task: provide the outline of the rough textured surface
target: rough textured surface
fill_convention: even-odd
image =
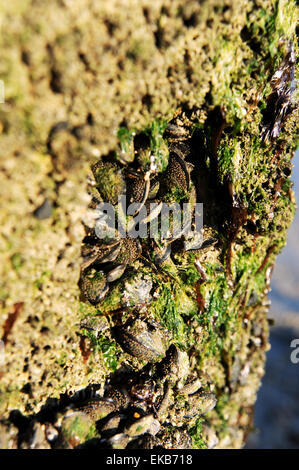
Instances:
[[[298,288],[299,274],[299,253],[297,247],[297,235],[299,227],[299,214],[297,210],[293,223],[288,232],[287,245],[277,259],[275,265],[271,282],[271,292],[269,296],[271,304],[268,316],[274,320],[274,325],[270,330],[270,339],[271,349],[267,352],[266,365],[266,370],[255,407],[255,429],[245,445],[250,448],[298,448],[299,438],[299,422],[297,418],[296,407],[298,375],[298,364],[292,363],[290,355],[293,350],[290,346],[292,341],[299,336],[299,292]],[[295,166],[292,176],[296,196],[298,196],[299,183],[298,150],[294,162]]]
[[[207,272],[207,281],[200,285],[198,273],[187,269],[189,304],[184,296],[169,296],[167,281],[151,313],[171,328],[173,312],[178,313],[179,327],[175,342],[182,344],[181,330],[187,328],[191,368],[209,373],[219,402],[206,419],[217,432],[219,447],[241,447],[250,427],[251,413],[263,372],[264,356],[267,345],[266,293],[269,281],[269,269],[282,246],[294,211],[294,203],[289,181],[296,111],[286,122],[278,139],[271,143],[261,142],[261,128],[271,89],[270,80],[286,55],[289,41],[294,41],[294,3],[284,1],[154,1],[120,1],[57,0],[45,5],[42,0],[19,0],[0,7],[2,31],[0,77],[5,82],[5,103],[0,105],[0,184],[2,193],[0,250],[1,254],[0,289],[2,337],[5,344],[5,355],[1,367],[0,414],[7,418],[11,410],[17,409],[26,414],[38,412],[47,399],[73,393],[93,383],[103,387],[107,375],[124,361],[138,368],[143,365],[123,352],[111,336],[109,326],[114,322],[95,316],[97,309],[80,299],[79,286],[81,242],[84,236],[82,221],[87,222],[89,198],[86,188],[91,163],[110,152],[118,153],[131,144],[119,130],[128,129],[128,135],[147,130],[151,136],[152,151],[161,156],[167,144],[158,127],[177,117],[195,132],[195,142],[202,171],[203,201],[206,205],[205,234],[217,238],[217,245],[199,256]],[[90,319],[98,335],[84,338],[81,322]],[[203,447],[202,422],[193,427],[194,445]],[[223,205],[221,197],[230,190],[239,204],[236,212],[229,196]],[[121,295],[117,290],[112,303],[116,307]],[[111,304],[106,303],[104,310],[109,311]]]

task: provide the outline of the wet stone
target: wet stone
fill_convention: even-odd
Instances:
[[[106,399],[102,398],[95,398],[89,400],[82,404],[77,407],[79,411],[87,415],[94,421],[100,420],[105,417],[112,412],[116,410],[117,406],[116,403],[111,400]]]
[[[122,449],[126,448],[127,444],[130,442],[131,438],[131,437],[124,433],[119,433],[121,434],[117,434],[108,440],[108,442],[113,449]]]
[[[160,426],[159,422],[155,419],[153,415],[152,414],[143,417],[137,420],[136,421],[125,428],[125,433],[132,437],[134,437],[148,432],[151,434],[156,435],[160,428]]]
[[[64,418],[61,425],[60,435],[60,439],[67,444],[72,448],[73,448],[87,440],[91,433],[93,422],[91,418],[85,414],[79,411],[75,411],[75,412],[65,417]]]
[[[51,217],[52,211],[52,205],[50,201],[46,198],[42,204],[33,212],[34,217],[40,220],[46,219]]]

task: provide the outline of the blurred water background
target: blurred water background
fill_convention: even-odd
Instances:
[[[277,259],[272,278],[270,295],[271,305],[268,317],[273,319],[275,323],[270,330],[270,339],[271,349],[267,354],[266,371],[256,404],[254,424],[257,430],[249,436],[246,448],[280,448],[299,448],[299,363],[295,364],[291,362],[290,355],[293,350],[289,345],[294,338],[299,338],[299,211],[297,210],[294,221],[289,230],[287,244]],[[293,179],[297,203],[299,205],[299,150],[294,159]]]

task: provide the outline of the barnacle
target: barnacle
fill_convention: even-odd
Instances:
[[[107,245],[99,243],[97,246],[95,239],[92,243],[83,244],[82,255],[84,259],[82,266],[82,271],[79,283],[84,297],[92,303],[95,304],[99,303],[109,291],[109,283],[113,282],[120,278],[128,265],[134,262],[141,255],[141,249],[138,240],[127,237],[126,238],[117,240]]]
[[[139,173],[131,171],[128,171],[126,180],[127,182],[127,195],[128,203],[132,203],[134,202],[138,203],[142,202],[146,188],[146,182],[143,173]]]
[[[170,153],[169,163],[167,169],[165,173],[165,177],[166,181],[165,181],[167,188],[176,187],[184,191],[187,191],[189,187],[190,181],[189,169],[188,168],[185,161],[182,159],[178,153]]]
[[[105,275],[102,271],[96,271],[93,267],[87,271],[81,279],[80,284],[81,289],[85,297],[92,303],[98,303],[105,295],[107,293],[108,287],[107,279]]]
[[[192,439],[189,434],[188,430],[198,415],[203,415],[212,409],[216,403],[216,398],[210,390],[211,385],[203,387],[202,382],[199,376],[189,375],[189,360],[187,355],[175,346],[171,345],[162,361],[156,364],[149,377],[145,367],[140,371],[119,371],[105,387],[104,391],[100,394],[94,392],[88,397],[83,394],[79,395],[57,418],[53,419],[53,424],[48,424],[45,430],[45,435],[55,434],[56,447],[69,448],[75,447],[87,438],[89,431],[96,424],[96,428],[100,431],[101,439],[98,439],[98,446],[107,448],[151,448],[161,445],[166,448],[192,448]],[[218,437],[213,435],[213,442]]]
[[[185,326],[176,308],[173,292],[168,292],[158,306],[160,293],[166,284],[177,287],[181,311],[197,311],[200,306],[200,284],[207,282],[208,277],[195,252],[201,248],[201,233],[195,233],[200,243],[188,240],[187,235],[191,228],[186,222],[178,230],[174,213],[170,213],[168,231],[164,234],[161,223],[154,237],[147,226],[145,236],[134,238],[131,232],[124,236],[119,226],[112,237],[105,239],[98,238],[94,227],[89,227],[82,245],[82,266],[80,284],[84,299],[97,306],[99,312],[109,316],[110,328],[109,333],[130,365],[129,369],[120,370],[106,383],[103,396],[91,399],[78,409],[99,420],[98,427],[102,433],[102,442],[104,446],[115,448],[133,448],[137,445],[145,448],[162,445],[167,448],[192,448],[192,441],[189,432],[200,417],[213,410],[217,402],[211,383],[207,384],[191,366],[187,352],[183,351],[178,340]],[[137,216],[139,226],[164,218],[163,204],[176,205],[181,208],[187,202],[191,216],[191,227],[194,222],[192,211],[199,197],[200,166],[196,146],[190,128],[173,119],[164,130],[163,145],[167,145],[167,164],[164,169],[157,155],[151,155],[151,140],[137,134],[132,141],[136,149],[134,160],[111,162],[111,154],[93,166],[94,181],[91,186],[97,190],[100,202],[110,202],[115,208],[120,196],[127,196],[124,208],[117,205],[116,213],[132,227],[132,219]],[[188,276],[197,281],[196,290],[190,293],[180,288]],[[212,230],[202,246],[204,252],[211,248],[217,241]],[[138,208],[128,214],[121,212],[132,204],[140,203]],[[166,308],[170,313],[166,317]],[[96,194],[92,192],[95,201]],[[164,283],[165,278],[170,282]]]
[[[152,361],[156,361],[165,355],[168,338],[167,332],[162,329],[160,325],[154,324],[149,324],[139,319],[133,322],[129,321],[128,323],[117,329],[117,337],[119,342],[126,352],[142,360]]]
[[[278,137],[283,126],[287,118],[295,108],[295,105],[293,101],[293,95],[296,87],[295,82],[295,54],[293,45],[291,42],[288,46],[288,51],[277,70],[272,77],[271,82],[272,91],[267,99],[267,106],[263,113],[263,125],[261,133],[262,140],[267,141],[271,141]]]
[[[120,168],[115,163],[107,162],[102,162],[101,160],[92,166],[92,170],[94,177],[95,181],[95,185],[103,201],[108,202],[115,204],[118,202],[118,197],[124,193],[125,189],[125,180]]]
[[[164,202],[169,203],[196,202],[196,196],[191,179],[191,175],[194,165],[187,159],[192,152],[189,142],[191,137],[189,128],[171,122],[165,129],[164,138],[169,144],[169,156],[168,163],[164,171],[158,171],[157,158],[151,155],[150,148],[150,140],[136,134],[134,141],[136,145],[136,160],[122,164],[117,161],[113,162],[102,159],[92,166],[94,182],[90,182],[93,197],[92,208],[97,198],[94,187],[98,193],[98,202],[107,202],[116,206],[121,196],[126,196],[126,207],[133,203],[139,203],[131,217],[140,214],[140,218],[138,222],[144,225],[159,217]],[[186,226],[180,231],[176,230],[174,218],[170,215],[170,231],[165,240],[152,240],[149,236],[141,241],[130,236],[123,237],[118,231],[112,239],[104,240],[98,237],[94,228],[89,228],[89,233],[83,241],[82,250],[83,264],[80,285],[86,299],[93,303],[100,302],[108,293],[107,285],[121,278],[125,274],[127,266],[134,266],[134,262],[142,256],[155,262],[159,268],[171,256],[172,248],[171,243],[185,235]],[[100,287],[100,282],[95,286],[96,277],[94,272],[87,269],[91,267],[103,273],[108,284],[102,283],[103,294],[96,292]],[[144,167],[140,163],[141,154],[148,155],[148,163]]]

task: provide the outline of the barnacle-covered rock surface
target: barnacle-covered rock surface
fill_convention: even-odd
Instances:
[[[263,0],[214,0],[100,1],[16,0],[0,7],[2,29],[0,78],[5,84],[5,102],[0,104],[0,184],[2,189],[0,255],[0,340],[0,436],[2,448],[71,448],[83,446],[122,448],[165,448],[242,447],[252,427],[253,408],[264,369],[265,352],[268,348],[267,294],[275,258],[284,245],[295,207],[290,178],[297,120],[295,81],[295,2]],[[161,203],[203,203],[203,241],[196,251],[183,232],[177,232],[173,218],[170,232],[162,238],[113,235],[100,240],[96,233],[99,203],[108,202],[115,206],[125,190],[128,204],[136,202],[143,207],[137,215],[153,222],[161,213]]]

